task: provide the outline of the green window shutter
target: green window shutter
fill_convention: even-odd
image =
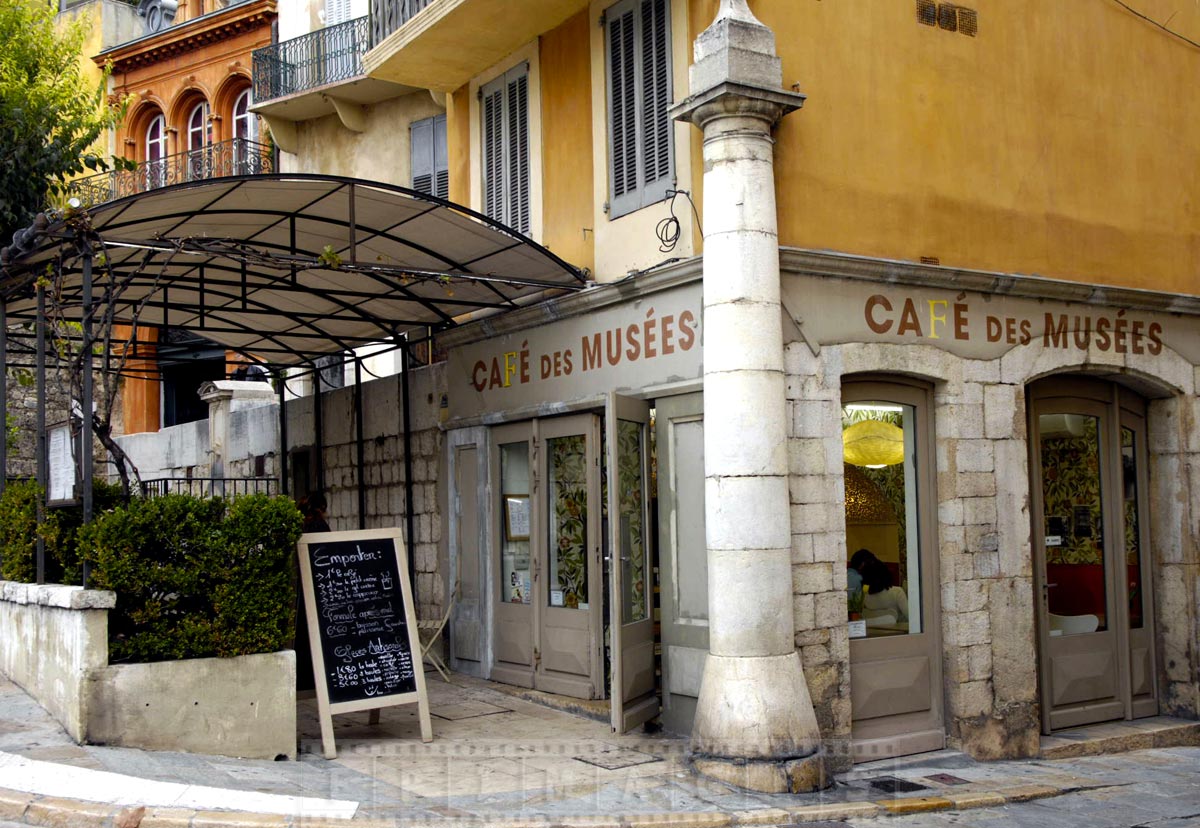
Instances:
[[[641,163],[642,206],[647,206],[664,199],[674,180],[672,126],[668,113],[672,97],[670,46],[670,9],[668,0],[642,0],[641,9],[642,62],[641,66],[642,108],[641,132],[643,153]]]

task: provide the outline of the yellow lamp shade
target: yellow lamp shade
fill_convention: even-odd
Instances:
[[[890,423],[876,420],[865,420],[845,428],[843,432],[844,458],[846,463],[858,466],[887,466],[899,464],[904,461],[904,438],[902,429]]]

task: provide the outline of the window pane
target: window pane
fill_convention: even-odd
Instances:
[[[1138,474],[1135,432],[1127,427],[1122,427],[1122,466],[1124,511],[1125,559],[1127,574],[1130,627],[1135,629],[1143,627],[1143,609],[1141,575],[1140,518],[1138,504]]]
[[[1099,445],[1099,418],[1091,415],[1057,413],[1039,415],[1040,450],[1043,497],[1044,536],[1050,636],[1071,635],[1106,629],[1106,581],[1102,511],[1102,482]]]
[[[843,430],[847,548],[847,607],[852,637],[882,637],[922,632],[920,584],[921,567],[917,493],[915,414],[913,406],[882,401],[847,403],[843,408]]]
[[[511,603],[531,604],[531,581],[529,516],[530,498],[529,451],[527,442],[500,445],[500,458],[502,489],[500,506],[503,523],[501,550],[501,600]]]
[[[553,607],[579,608],[581,603],[587,606],[588,596],[586,547],[587,531],[587,483],[586,436],[581,434],[547,439],[548,466],[549,540],[549,557],[550,563],[548,604]]]

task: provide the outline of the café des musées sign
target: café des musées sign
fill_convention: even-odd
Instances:
[[[702,375],[702,289],[698,280],[592,311],[453,348],[449,354],[448,414],[455,419],[546,404],[565,403],[597,397],[611,391],[634,394],[673,383],[699,379]]]

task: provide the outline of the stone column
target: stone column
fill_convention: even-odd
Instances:
[[[744,0],[723,0],[716,20],[695,42],[695,62],[690,71],[691,95],[673,110],[672,117],[698,125],[704,132],[704,388],[706,515],[710,593],[710,651],[702,682],[692,737],[693,765],[699,773],[758,791],[801,792],[824,787],[824,772],[819,730],[794,639],[786,407],[772,129],[782,116],[800,107],[804,96],[783,90],[774,34],[751,14]]]

